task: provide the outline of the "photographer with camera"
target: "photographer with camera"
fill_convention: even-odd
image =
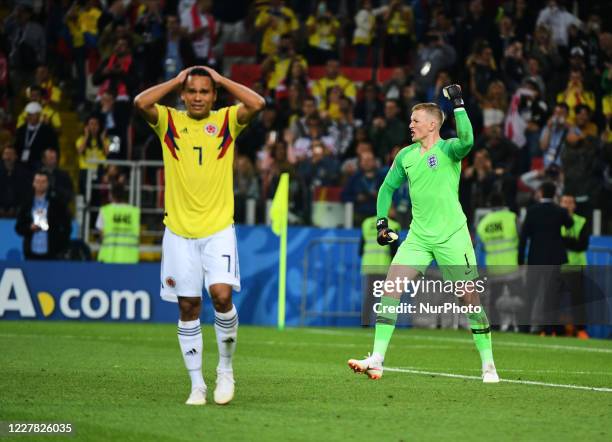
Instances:
[[[47,260],[58,259],[62,252],[68,247],[71,228],[70,216],[66,204],[49,193],[49,175],[42,170],[35,173],[32,185],[33,189],[33,194],[21,207],[18,214],[15,229],[18,235],[23,236],[23,250],[26,260]]]

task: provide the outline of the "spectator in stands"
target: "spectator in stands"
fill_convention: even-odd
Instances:
[[[555,44],[552,39],[551,31],[545,26],[538,26],[535,30],[533,43],[530,49],[530,54],[538,60],[543,79],[548,86],[546,90],[547,94],[556,90],[559,85],[558,72],[563,64],[563,60],[559,53]],[[546,95],[546,102],[554,101],[555,97]]]
[[[355,115],[357,119],[363,121],[364,125],[369,126],[375,118],[383,115],[384,109],[384,104],[379,96],[378,85],[372,81],[367,81],[363,83],[362,92],[362,99],[358,100],[355,110]]]
[[[34,84],[42,89],[41,97],[44,97],[48,105],[55,107],[60,103],[62,95],[61,89],[56,85],[51,77],[48,65],[39,65],[36,70]],[[26,89],[26,97],[31,101],[38,101],[31,98],[31,88]]]
[[[356,91],[354,83],[349,79],[340,73],[340,63],[338,59],[331,59],[327,61],[325,75],[316,82],[313,89],[313,95],[317,98],[319,109],[324,109],[325,104],[325,100],[328,95],[328,91],[335,86],[338,86],[341,90],[343,95],[354,101],[356,98]]]
[[[166,27],[166,31],[161,43],[161,50],[163,54],[163,73],[162,77],[166,81],[174,77],[187,66],[195,65],[195,55],[192,44],[188,38],[183,32],[180,27],[179,18],[173,14],[168,14],[165,21]]]
[[[312,151],[311,146],[314,141],[321,141],[328,150],[334,155],[338,155],[337,147],[334,142],[334,138],[324,132],[323,122],[319,116],[314,115],[307,118],[306,123],[308,130],[306,135],[297,139],[292,147],[290,157],[292,162],[295,161],[300,161],[310,156]]]
[[[581,24],[580,20],[575,16],[566,10],[563,4],[556,0],[549,0],[546,7],[540,11],[537,20],[537,25],[543,25],[552,31],[552,36],[554,41],[557,46],[564,48],[568,47],[568,30],[571,25],[580,26]]]
[[[97,47],[97,21],[102,12],[91,2],[85,3],[74,2],[67,11],[64,20],[67,27],[70,33],[71,41],[71,51],[76,77],[76,89],[74,99],[80,109],[84,108],[86,96],[86,64],[88,48]]]
[[[583,81],[583,73],[579,70],[572,70],[565,90],[559,93],[556,101],[559,103],[564,103],[568,106],[570,111],[568,116],[568,120],[570,123],[574,123],[576,106],[581,105],[587,105],[593,112],[596,107],[596,102],[594,93],[585,89]]]
[[[46,96],[47,91],[38,85],[29,87],[30,102],[36,102],[42,107],[41,116],[41,121],[51,126],[59,134],[61,131],[61,119],[59,114],[49,103],[49,101]],[[27,114],[25,108],[18,118],[17,123],[18,127],[25,124]]]
[[[485,149],[489,156],[495,177],[496,183],[501,189],[504,199],[504,204],[514,209],[515,205],[517,164],[519,149],[511,140],[503,137],[501,125],[497,124],[486,127],[481,135],[475,144],[475,150]]]
[[[273,144],[279,139],[282,129],[279,124],[278,112],[275,106],[267,105],[263,110],[240,135],[237,140],[238,150],[241,154],[245,155],[253,162],[255,162],[257,152],[267,143],[271,140]]]
[[[493,80],[488,86],[485,94],[479,104],[482,109],[483,121],[483,127],[487,128],[488,127],[502,124],[505,119],[506,112],[508,108],[508,96],[505,84],[500,80]]]
[[[540,141],[542,129],[547,124],[548,110],[548,106],[541,97],[540,90],[537,82],[529,76],[523,83],[525,90],[529,92],[521,95],[518,110],[521,117],[526,123],[525,134],[526,144],[525,148],[529,156],[529,163],[534,158],[542,156],[542,151],[540,145]],[[531,167],[530,163],[525,167]]]
[[[359,169],[359,160],[364,152],[369,152],[374,154],[373,144],[367,139],[363,139],[356,141],[355,151],[350,153],[353,155],[344,160],[341,166],[341,170],[343,175],[343,181],[346,182],[348,177],[354,175]],[[376,159],[377,166],[380,166],[380,160]]]
[[[491,45],[495,59],[498,65],[502,64],[501,62],[507,51],[514,43],[519,42],[516,38],[514,30],[514,24],[511,17],[507,15],[503,15],[498,21],[498,27],[497,32],[493,32],[491,40]]]
[[[59,152],[59,147],[57,135],[52,127],[42,121],[42,108],[40,104],[36,102],[30,102],[25,108],[26,115],[25,122],[17,130],[15,138],[16,140],[15,145],[21,162],[26,164],[32,171],[39,167],[42,153],[47,148],[52,148]]]
[[[199,65],[205,65],[215,67],[217,63],[213,50],[219,33],[219,25],[214,17],[211,13],[213,3],[212,0],[196,0],[191,7],[183,12],[180,17],[181,25],[185,30],[192,42],[193,51],[196,58],[195,63]]]
[[[415,66],[415,73],[417,90],[416,91],[418,96],[423,96],[435,83],[438,72],[443,69],[448,69],[452,67],[456,61],[457,55],[455,49],[444,41],[439,33],[431,31],[426,35],[424,43],[418,48]]]
[[[457,45],[458,59],[465,59],[472,49],[472,44],[477,41],[490,39],[494,31],[494,25],[492,19],[484,13],[482,0],[470,0],[469,4],[467,17],[461,21],[457,34],[458,40],[455,44]]]
[[[543,99],[545,97],[546,89],[546,85],[541,74],[540,64],[539,59],[533,56],[529,56],[527,59],[527,68],[525,80],[533,81],[537,86],[540,95]]]
[[[315,12],[309,16],[306,22],[306,26],[308,35],[308,59],[310,64],[315,65],[324,65],[329,59],[337,57],[338,52],[336,44],[338,35],[340,30],[340,22],[333,14],[328,7],[326,0],[318,0]]]
[[[262,64],[263,77],[268,77],[267,86],[270,91],[277,89],[282,83],[286,89],[295,78],[303,83],[305,88],[307,81],[307,72],[308,64],[305,58],[301,55],[297,53],[292,35],[288,33],[281,36],[280,41],[274,53],[269,55]]]
[[[278,105],[279,117],[282,127],[286,128],[298,120],[301,114],[305,92],[302,86],[297,81],[293,81],[289,86],[286,92],[282,94],[282,98],[278,99]]]
[[[330,125],[329,130],[330,135],[335,139],[334,145],[337,146],[336,152],[341,158],[345,158],[353,144],[355,137],[355,132],[357,128],[362,126],[362,120],[355,119],[353,109],[353,102],[349,99],[345,97],[341,97],[339,101],[339,117]]]
[[[46,44],[45,33],[43,27],[33,19],[33,12],[32,7],[23,3],[16,3],[12,14],[7,17],[4,23],[4,33],[7,38],[9,57],[9,64],[11,71],[10,75],[13,85],[13,89],[17,94],[21,94],[22,87],[32,82],[35,68],[46,61]]]
[[[397,100],[385,100],[384,117],[378,117],[374,119],[370,131],[370,138],[374,143],[376,156],[384,161],[386,156],[394,145],[406,145],[408,141],[409,129],[407,122],[400,119],[400,108]]]
[[[121,8],[126,9],[123,6],[116,8],[119,15],[112,21],[103,28],[98,41],[99,52],[102,59],[108,58],[113,54],[116,40],[120,38],[126,38],[130,43],[136,47],[141,43],[142,37],[132,32],[130,25],[130,18],[123,12],[121,12]],[[114,4],[110,7],[113,8],[123,1],[119,0],[116,0]]]
[[[307,118],[312,117],[319,117],[318,113],[316,101],[315,97],[308,97],[308,96],[304,98],[302,105],[302,110],[300,118],[295,120],[290,126],[290,128],[293,138],[296,139],[307,136],[309,131],[308,130]]]
[[[259,184],[253,164],[248,157],[242,155],[238,155],[235,160],[234,165],[234,184],[233,182],[235,201],[235,220],[239,223],[246,223],[246,214],[247,200],[251,199],[255,200],[259,200]]]
[[[497,177],[493,168],[489,153],[486,149],[480,149],[473,154],[473,161],[471,165],[463,169],[460,184],[460,197],[464,211],[468,220],[468,225],[471,225],[475,209],[485,207],[491,195],[497,189],[495,188]]]
[[[378,168],[374,154],[366,151],[359,158],[359,169],[356,174],[350,177],[348,182],[342,192],[342,202],[352,202],[354,205],[354,225],[361,225],[364,219],[368,217],[376,214],[376,203],[378,191],[385,177],[385,171]]]
[[[530,38],[535,27],[536,18],[533,9],[527,4],[527,0],[514,0],[514,2],[511,15],[513,19],[515,32],[516,37],[524,44],[528,41],[528,35]]]
[[[404,0],[390,0],[388,7],[384,10],[383,17],[385,33],[384,50],[384,62],[385,66],[399,66],[407,64],[412,46],[414,35],[414,15],[411,7],[404,4]]]
[[[83,135],[78,138],[75,143],[79,158],[79,193],[84,194],[86,189],[87,171],[90,170],[94,171],[94,180],[97,176],[97,172],[101,165],[89,163],[89,161],[102,161],[106,159],[110,145],[110,141],[106,135],[102,130],[100,119],[97,115],[92,115],[87,120],[83,130]]]
[[[419,103],[421,100],[418,99],[416,91],[416,84],[414,80],[406,84],[402,89],[402,95],[400,101],[400,105],[402,112],[400,118],[404,121],[409,121],[412,111],[413,106]],[[441,72],[449,73],[445,71],[440,71],[437,78],[436,82],[442,82],[441,76]],[[444,100],[445,102],[443,109],[446,114],[446,112],[448,100]],[[382,113],[378,114],[381,115]]]
[[[386,99],[393,99],[397,100],[401,98],[402,88],[410,82],[403,67],[397,67],[393,69],[391,78],[383,85],[383,94]]]
[[[34,194],[20,207],[15,228],[16,232],[23,237],[23,251],[27,260],[48,260],[59,259],[62,253],[68,247],[71,229],[70,218],[66,205],[60,200],[51,196],[48,191],[49,187],[49,178],[45,172],[39,171],[34,175],[32,186]]]
[[[299,29],[299,23],[294,12],[291,8],[286,6],[284,0],[270,0],[269,5],[263,7],[256,18],[255,25],[256,29],[263,33],[261,43],[260,54],[264,56],[274,55],[281,36],[288,33],[296,33]]]
[[[136,53],[139,54],[139,76],[143,81],[145,86],[151,85],[157,82],[162,75],[166,59],[159,57],[165,48],[163,47],[165,34],[164,29],[164,19],[161,12],[160,0],[147,0],[138,10],[134,30],[135,34],[143,36],[142,41],[136,48]]]
[[[355,26],[352,42],[356,52],[355,65],[359,67],[367,66],[368,56],[375,35],[376,27],[376,11],[373,10],[371,0],[361,0],[361,7],[354,18]]]
[[[600,155],[600,142],[595,125],[590,121],[591,115],[590,109],[585,105],[576,107],[576,123],[569,128],[566,138],[566,146],[561,153],[561,162],[564,172],[564,193],[569,193],[575,196],[577,207],[576,213],[591,219],[591,210],[597,203],[603,182],[602,177],[602,167]]]
[[[72,202],[74,195],[72,181],[67,172],[59,168],[58,159],[58,153],[53,149],[48,148],[43,152],[42,159],[42,165],[41,170],[45,172],[49,179],[49,189],[48,191],[50,196],[58,199],[67,206]]]
[[[561,165],[561,156],[562,152],[565,147],[566,137],[570,127],[568,120],[569,108],[565,103],[558,103],[555,107],[551,116],[542,130],[540,141],[540,147],[543,152],[544,163],[544,167],[548,167],[552,164]]]
[[[494,80],[498,79],[499,75],[491,47],[483,41],[475,45],[475,49],[466,62],[470,77],[469,83],[472,96],[479,103],[483,102],[490,83]]]
[[[318,186],[335,186],[339,184],[339,172],[340,168],[337,160],[331,154],[321,141],[315,140],[311,145],[311,153],[310,157],[304,159],[297,164],[297,172],[302,178],[308,189],[311,190]]]
[[[520,85],[526,73],[527,68],[523,53],[523,45],[519,40],[514,40],[506,49],[504,53],[504,57],[501,62],[502,76],[507,87],[510,93],[514,92]]]
[[[0,164],[0,218],[11,218],[16,217],[19,206],[24,202],[28,193],[28,188],[31,182],[31,176],[29,170],[17,161],[17,152],[14,146],[8,144],[2,150],[2,161]]]
[[[101,132],[105,133],[110,141],[108,159],[127,159],[131,158],[128,142],[128,126],[130,122],[131,103],[127,101],[117,101],[115,96],[110,90],[106,90],[101,94],[99,102],[96,107],[96,115],[99,117],[101,125]]]
[[[272,89],[275,89],[276,95],[276,100],[279,101],[287,97],[289,86],[294,85],[299,87],[304,95],[311,95],[314,83],[309,79],[306,62],[301,55],[295,55],[287,60],[281,60],[277,57],[274,57],[275,61],[275,70],[267,85]],[[283,73],[279,83],[272,83],[272,78]],[[271,84],[275,84],[273,88]]]
[[[116,100],[129,101],[136,85],[135,82],[137,80],[135,63],[130,46],[129,38],[119,37],[116,41],[114,53],[109,58],[102,61],[92,78],[93,84],[99,86],[98,93],[98,97],[101,97],[104,92],[109,91],[116,96]]]

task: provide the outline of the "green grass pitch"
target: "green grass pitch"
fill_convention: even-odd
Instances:
[[[372,329],[289,329],[282,333],[270,328],[240,326],[235,364],[236,396],[230,406],[216,406],[212,400],[217,352],[212,326],[204,326],[204,375],[209,388],[209,405],[191,408],[183,404],[189,394],[189,380],[179,353],[175,325],[5,321],[0,322],[0,421],[73,422],[76,437],[22,436],[5,440],[163,441],[288,440],[492,440],[556,440],[612,441],[612,341],[566,339],[495,333],[493,342],[498,370],[502,379],[521,381],[484,385],[478,380],[480,361],[467,331],[397,330],[387,356],[386,366],[404,371],[387,371],[380,381],[369,381],[366,376],[353,374],[345,365],[348,358],[364,356],[371,347]],[[602,390],[581,389],[576,386],[600,388]],[[525,381],[554,385],[530,384]]]

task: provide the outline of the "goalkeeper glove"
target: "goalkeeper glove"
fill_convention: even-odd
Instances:
[[[377,240],[378,244],[382,246],[390,244],[395,241],[399,238],[398,234],[392,230],[388,228],[388,222],[387,218],[381,218],[377,220],[376,226],[378,231]]]
[[[443,88],[443,93],[446,98],[452,102],[455,109],[460,107],[464,107],[464,102],[462,98],[462,92],[461,87],[457,84],[453,84]]]

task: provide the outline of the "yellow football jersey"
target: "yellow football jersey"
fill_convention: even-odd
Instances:
[[[234,204],[233,185],[233,164],[235,140],[245,126],[238,123],[237,116],[238,105],[212,111],[206,119],[196,120],[188,116],[186,112],[169,107],[156,105],[159,117],[157,124],[151,126],[158,136],[162,144],[165,175],[165,210],[164,223],[175,234],[188,238],[202,238],[222,230],[233,223]]]

